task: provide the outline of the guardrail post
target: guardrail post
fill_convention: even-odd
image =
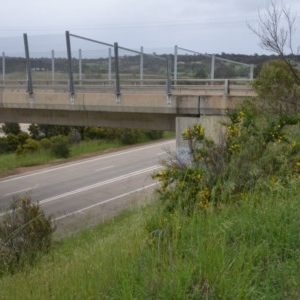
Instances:
[[[115,78],[116,82],[115,83],[115,89],[116,101],[119,102],[120,102],[121,91],[120,88],[120,81],[119,64],[119,59],[118,48],[118,44],[116,41],[114,44],[115,66]]]
[[[29,50],[27,34],[25,32],[23,35],[24,41],[25,53],[26,59],[26,63],[27,81],[27,92],[28,92],[30,96],[30,99],[32,102],[33,98],[33,88],[32,79],[31,68],[30,59]]]
[[[5,52],[2,52],[2,74],[3,86],[5,83],[5,72],[6,74],[5,65]]]
[[[69,86],[70,100],[72,104],[74,101],[75,93],[73,75],[72,64],[71,47],[70,39],[70,35],[69,31],[66,31],[66,40],[67,52],[68,60],[69,78]]]

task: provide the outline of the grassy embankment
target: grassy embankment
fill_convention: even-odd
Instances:
[[[7,276],[0,279],[0,299],[174,299],[300,299],[300,250],[299,221],[300,212],[299,195],[300,191],[299,182],[295,182],[287,189],[279,189],[270,194],[260,192],[245,197],[238,203],[226,205],[215,211],[207,211],[188,218],[181,215],[174,215],[172,239],[164,230],[158,233],[159,238],[155,240],[146,228],[152,227],[153,223],[160,222],[159,203],[154,203],[139,210],[128,212],[105,224],[60,241],[48,256],[42,258],[36,266],[15,275]]]

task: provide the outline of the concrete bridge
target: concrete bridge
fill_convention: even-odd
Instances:
[[[166,92],[166,85],[164,81],[156,80],[123,82],[120,95],[115,94],[115,81],[75,81],[74,93],[70,94],[68,85],[68,81],[43,81],[35,82],[33,94],[26,92],[26,81],[8,81],[0,86],[0,122],[36,123],[49,124],[94,126],[128,128],[161,130],[176,130],[180,136],[183,129],[194,122],[201,122],[210,136],[215,137],[219,120],[223,118],[227,109],[233,109],[236,104],[247,97],[253,97],[254,93],[250,84],[250,80],[185,80],[172,85],[169,93]]]
[[[177,53],[175,56],[174,73],[172,77],[169,58],[151,55],[121,47],[116,42],[112,45],[70,34],[67,30],[66,39],[68,62],[68,80],[56,80],[53,75],[51,80],[32,79],[29,50],[27,35],[24,33],[24,41],[26,60],[26,80],[10,80],[5,78],[5,65],[4,54],[2,66],[3,80],[0,84],[0,122],[9,122],[91,126],[163,130],[176,130],[178,146],[181,142],[181,133],[187,127],[198,121],[204,126],[208,135],[216,139],[220,120],[224,118],[227,109],[233,109],[236,104],[247,97],[253,97],[254,93],[251,87],[251,79],[253,75],[253,66],[250,70],[250,79],[214,79],[214,71],[215,57],[212,56],[210,79],[178,79],[177,72]],[[109,50],[109,75],[107,80],[83,80],[81,74],[81,58],[79,62],[79,80],[74,80],[72,64],[71,43],[71,37],[82,39],[107,46]],[[120,72],[119,53],[120,49],[132,52],[140,56],[140,79],[128,79]],[[163,79],[144,79],[143,74],[143,62],[146,54],[165,63],[165,74]],[[114,49],[114,79],[111,75],[112,64],[111,49]],[[158,73],[151,78],[161,78],[162,74]],[[52,64],[54,67],[54,61],[52,57]]]

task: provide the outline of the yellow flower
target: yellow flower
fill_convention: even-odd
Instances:
[[[245,115],[246,116],[244,112],[240,111],[237,119],[239,123],[240,121],[240,123],[245,119]]]
[[[278,182],[278,178],[276,176],[272,176],[270,179],[270,183],[274,185],[276,185]]]
[[[199,193],[199,195],[198,193],[200,200],[199,198],[200,202],[200,204],[199,202],[200,207],[205,209],[209,206],[210,198],[210,191],[208,187],[204,187]]]
[[[294,166],[295,169],[298,173],[300,170],[300,162],[296,162]]]

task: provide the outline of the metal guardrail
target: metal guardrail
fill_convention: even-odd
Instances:
[[[252,91],[251,80],[243,79],[181,79],[171,82],[171,90],[174,91],[181,92],[185,90],[191,90],[195,91],[200,90],[204,90],[212,93],[214,90],[218,93],[223,90],[224,94],[229,94],[234,90],[246,91],[250,92]],[[139,80],[141,79],[131,80],[125,79],[121,81],[121,91],[166,91],[167,83],[165,79],[147,79]],[[115,93],[116,80],[86,80],[88,79],[80,80],[74,79],[74,88],[75,92],[104,92]],[[33,91],[42,89],[47,90],[64,91],[68,90],[69,84],[69,80],[65,79],[66,80],[33,80]],[[7,80],[4,82],[0,82],[0,89],[22,89],[27,90],[28,80]]]

